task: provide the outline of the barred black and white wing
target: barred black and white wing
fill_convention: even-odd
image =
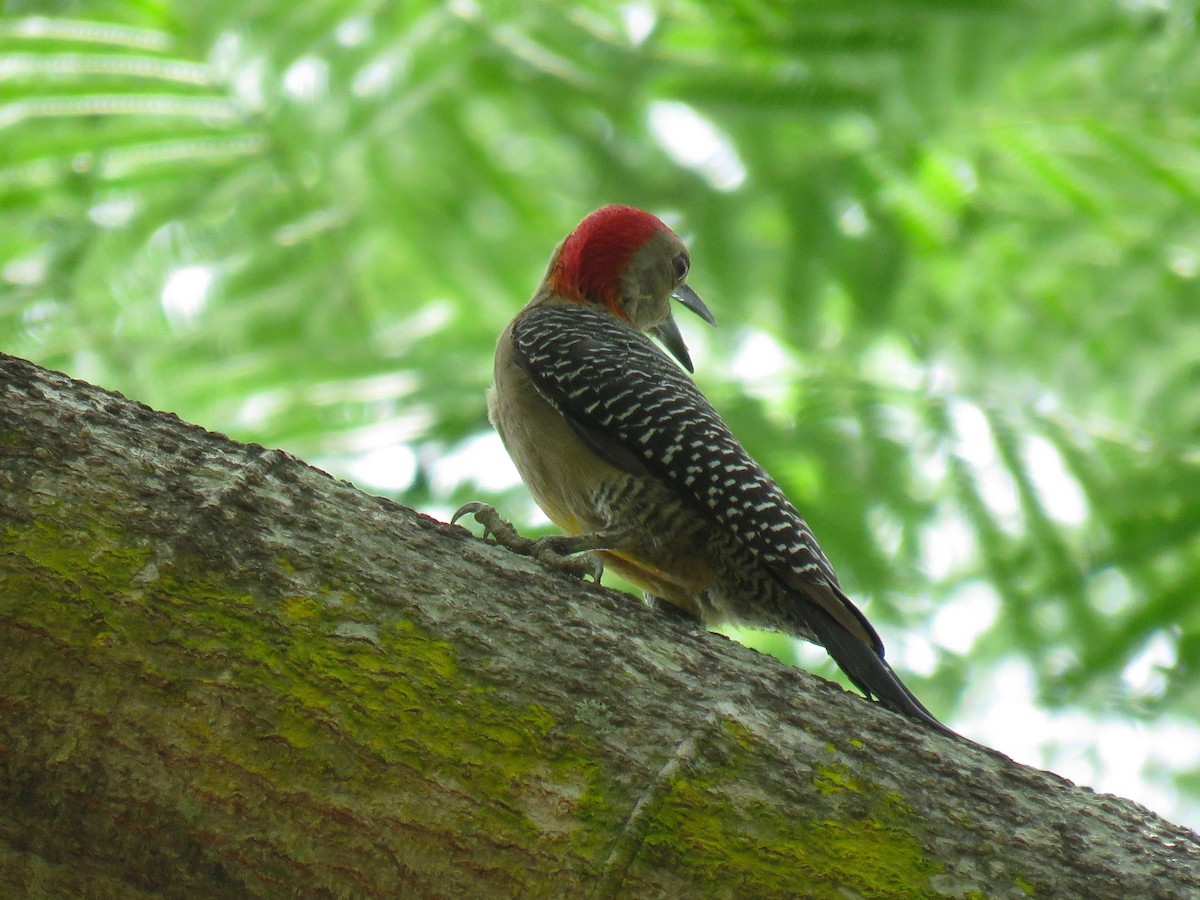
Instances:
[[[835,573],[802,517],[762,467],[747,453],[690,378],[658,349],[652,340],[605,311],[574,305],[535,308],[520,318],[512,333],[519,363],[550,402],[577,427],[601,455],[626,459],[622,468],[633,471],[635,458],[642,468],[670,482],[699,509],[730,530],[765,563],[790,571],[794,576],[838,584]]]
[[[512,335],[517,361],[545,398],[565,417],[579,436],[610,464],[637,475],[651,474],[669,484],[698,513],[728,530],[794,596],[803,620],[856,685],[893,708],[942,727],[906,688],[883,659],[883,644],[866,618],[840,590],[835,573],[803,518],[764,469],[749,455],[692,381],[646,336],[603,309],[574,304],[531,308],[514,324]]]

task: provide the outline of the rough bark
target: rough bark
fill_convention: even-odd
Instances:
[[[1187,897],[1200,895],[1200,840],[1131,802],[1097,794],[980,748],[933,734],[854,695],[617,592],[571,580],[384,499],[368,496],[280,452],[240,444],[91,386],[0,355],[0,893],[42,896],[438,896]]]

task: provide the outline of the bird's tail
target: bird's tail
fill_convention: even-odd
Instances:
[[[895,711],[941,732],[957,737],[956,733],[936,719],[901,680],[883,657],[882,650],[875,649],[850,632],[818,603],[806,603],[804,611],[805,618],[810,628],[851,682],[869,697],[877,698],[882,704]]]

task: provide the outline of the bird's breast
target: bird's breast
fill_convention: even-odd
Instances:
[[[564,418],[539,392],[506,349],[503,336],[496,360],[495,381],[488,394],[489,415],[521,477],[539,506],[554,523],[567,534],[575,535],[600,530],[606,524],[595,500],[610,482],[625,478],[625,474],[601,460],[582,443]]]

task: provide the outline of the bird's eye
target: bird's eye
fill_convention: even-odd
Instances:
[[[673,265],[676,282],[681,283],[685,280],[689,271],[690,261],[686,254],[680,254],[673,259]]]

